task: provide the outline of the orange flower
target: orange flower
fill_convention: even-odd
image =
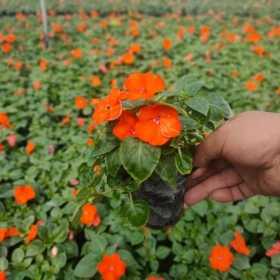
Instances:
[[[254,91],[258,89],[257,85],[253,82],[252,81],[248,81],[246,84],[246,89],[249,90]]]
[[[242,236],[239,232],[236,232],[234,233],[235,239],[230,242],[230,245],[239,253],[243,254],[247,256],[250,254],[250,250],[247,247],[245,241]]]
[[[122,140],[127,137],[130,136],[134,136],[135,134],[135,126],[138,121],[138,119],[136,115],[132,113],[124,112],[123,111],[120,117],[120,120],[114,128],[113,130],[113,134]]]
[[[107,28],[108,27],[108,23],[104,20],[103,19],[100,23],[100,24],[103,28]]]
[[[150,277],[145,280],[164,280],[164,278],[160,277],[150,276]]]
[[[133,53],[139,53],[141,50],[141,45],[138,43],[134,43],[136,44],[131,45],[129,49],[130,52]]]
[[[10,123],[9,123],[7,114],[3,113],[0,113],[0,129],[3,128],[11,128],[14,126]]]
[[[35,143],[31,141],[28,141],[27,144],[26,149],[26,153],[29,155],[34,151],[35,147]]]
[[[72,195],[75,196],[77,195],[78,191],[79,190],[71,190]]]
[[[205,34],[208,35],[210,34],[210,27],[206,26],[203,26],[200,30],[200,34],[203,35]]]
[[[163,41],[163,46],[165,50],[170,50],[172,45],[172,43],[170,39],[169,38],[165,38]]]
[[[274,244],[273,245],[271,248],[266,251],[266,256],[271,257],[272,257],[277,254],[280,254],[280,241],[279,241]]]
[[[76,58],[80,58],[78,59],[82,58],[83,54],[82,56],[82,51],[79,49],[75,49],[71,51],[71,54]]]
[[[77,27],[77,30],[80,32],[84,32],[85,30],[85,26],[83,24],[79,24]]]
[[[251,50],[256,53],[260,56],[263,56],[265,51],[263,47],[255,45],[255,46],[252,47]]]
[[[36,238],[38,230],[37,225],[31,225],[30,228],[30,230],[27,236],[26,235],[26,239],[25,239],[27,243],[28,243]]]
[[[98,98],[93,98],[91,99],[90,99],[89,103],[94,106],[100,102],[100,99]]]
[[[184,57],[186,61],[192,61],[194,59],[194,55],[190,53],[189,55],[188,53],[188,55]]]
[[[85,123],[85,120],[82,118],[78,118],[76,119],[79,127],[83,127]]]
[[[75,106],[79,109],[84,109],[88,104],[87,100],[83,97],[79,96],[75,98]]]
[[[61,124],[63,125],[61,126],[63,126],[69,123],[70,121],[70,116],[71,118],[70,113],[67,113],[67,115],[63,120]]]
[[[92,11],[94,12],[91,12],[91,17],[95,18],[99,16],[99,15],[96,11]]]
[[[47,104],[43,104],[44,108],[50,112],[54,112],[55,108],[54,110],[54,107],[50,106]]]
[[[93,138],[92,140],[91,138],[87,140],[87,145],[90,146],[94,143]]]
[[[2,44],[2,51],[6,53],[7,53],[11,52],[12,48],[13,47],[9,44],[7,43],[3,43],[5,44]]]
[[[230,250],[227,246],[216,245],[210,252],[210,256],[209,261],[212,268],[221,272],[225,272],[229,269],[233,262],[234,257]]]
[[[14,65],[14,67],[16,70],[20,70],[22,66],[22,63],[20,61],[16,61]]]
[[[53,28],[53,30],[55,33],[59,33],[63,31],[62,27],[59,25],[55,24]]]
[[[23,234],[17,230],[16,227],[12,227],[7,231],[6,236],[7,237],[20,236]]]
[[[4,149],[4,146],[0,141],[0,151],[1,153]]]
[[[231,72],[231,76],[234,77],[238,77],[238,72],[235,70],[234,70]]]
[[[132,36],[136,37],[139,36],[139,30],[136,28],[132,28],[130,32]]]
[[[39,81],[35,81],[34,80],[33,85],[34,88],[39,90],[41,87],[41,85]]]
[[[44,60],[41,60],[39,64],[42,71],[46,71],[47,69],[48,64],[47,60],[43,59]]]
[[[16,187],[13,191],[15,198],[15,199],[17,203],[23,205],[21,204],[26,204],[29,200],[34,199],[36,196],[36,194],[32,186],[27,185],[24,185]]]
[[[93,123],[89,125],[87,129],[87,131],[89,134],[92,133],[92,132],[94,129],[96,125],[94,124],[96,123]]]
[[[108,95],[96,105],[96,109],[92,117],[92,118],[96,125],[104,121],[108,121],[116,119],[119,117],[122,111],[122,108],[120,100],[119,100],[121,92],[117,89],[112,89]]]
[[[154,76],[151,72],[149,72],[144,74],[138,73],[133,73],[131,74],[125,79],[124,86],[129,92],[128,97],[130,101],[135,101],[139,99],[145,99],[149,100],[152,99],[156,92],[163,90],[165,87],[164,81],[162,79],[159,75],[155,77]]]
[[[98,76],[92,76],[91,81],[94,86],[98,86],[102,83],[101,82]]]
[[[182,27],[179,27],[177,34],[177,38],[181,39],[183,36],[185,31],[184,27],[180,26]]]
[[[195,27],[194,26],[190,26],[188,29],[188,32],[191,34],[195,32]]]
[[[116,88],[117,88],[117,79],[113,79],[111,82],[111,89]]]
[[[0,242],[2,242],[5,238],[8,231],[6,228],[1,228],[0,231]]]
[[[264,77],[262,73],[259,73],[254,76],[254,80],[258,82],[262,82],[264,79]]]
[[[6,280],[6,275],[4,271],[0,271],[0,280]]]
[[[112,56],[114,53],[114,49],[110,48],[109,49],[108,48],[106,52],[108,56]]]
[[[133,63],[134,61],[134,55],[131,53],[125,53],[122,57],[125,64],[129,64],[128,65]]]
[[[139,120],[136,124],[135,129],[135,136],[142,140],[142,141],[147,142],[151,145],[154,146],[162,145],[168,142],[171,137],[175,137],[179,135],[182,127],[177,111],[173,108],[168,106],[162,105],[155,105],[142,108],[139,115]]]
[[[164,67],[168,68],[172,67],[172,63],[170,59],[166,57],[164,57],[163,60]]]
[[[97,268],[98,272],[102,275],[102,279],[107,280],[119,280],[121,276],[125,274],[126,267],[126,263],[120,259],[120,256],[116,253],[114,253],[114,254],[110,256],[106,254],[104,256],[102,261],[98,264]]]
[[[276,91],[275,93],[278,94],[280,94],[280,86]]]
[[[80,222],[85,225],[91,225],[98,226],[101,222],[101,220],[98,213],[96,206],[92,205],[88,203],[84,205],[82,209],[82,215],[80,219]]]

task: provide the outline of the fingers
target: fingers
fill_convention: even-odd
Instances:
[[[227,161],[221,158],[221,159],[214,160],[211,164],[211,165],[205,168],[203,167],[196,170],[191,177],[187,182],[186,189],[189,189],[202,182],[214,174],[228,166],[229,164]]]
[[[194,157],[193,166],[198,167],[204,167],[208,166],[211,162],[211,161],[222,157],[225,141],[226,138],[228,133],[226,133],[224,128],[226,123],[225,124],[221,126],[207,137],[204,142],[197,146]]]
[[[195,204],[206,198],[212,193],[216,190],[219,189],[228,188],[234,186],[243,182],[243,180],[236,172],[231,166],[229,166],[211,176],[186,192],[184,198],[185,203],[189,205]]]
[[[247,185],[245,182],[243,182],[239,184],[231,187],[229,188],[218,189],[212,192],[210,195],[211,198],[219,202],[230,202],[240,200],[242,200],[253,196],[256,195]]]

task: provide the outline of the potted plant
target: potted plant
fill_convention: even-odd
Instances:
[[[82,206],[89,202],[94,203],[99,200],[102,196],[110,194],[117,200],[124,193],[127,200],[121,208],[120,213],[123,218],[133,226],[145,226],[155,229],[165,228],[174,224],[180,219],[183,209],[183,196],[185,192],[185,184],[193,169],[192,159],[196,146],[205,139],[205,131],[213,130],[215,125],[232,116],[230,108],[226,101],[216,94],[208,93],[201,82],[196,81],[192,76],[184,76],[177,81],[172,89],[166,91],[164,82],[161,77],[148,72],[144,74],[134,73],[125,78],[123,91],[114,87],[109,94],[97,104],[95,111],[92,117],[96,127],[96,135],[93,145],[86,150],[87,162],[82,163],[77,170],[81,187],[76,197],[77,207],[73,219],[73,225],[78,223]]]

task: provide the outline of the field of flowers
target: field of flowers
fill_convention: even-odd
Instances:
[[[77,229],[70,222],[76,207],[75,197],[79,188],[78,167],[86,159],[85,150],[94,143],[96,131],[92,118],[97,103],[114,88],[122,88],[125,78],[134,72],[144,73],[151,72],[162,77],[168,90],[172,90],[175,81],[188,73],[204,84],[202,90],[220,95],[228,102],[235,114],[248,110],[280,112],[280,42],[279,3],[275,1],[202,1],[178,1],[142,1],[136,0],[114,1],[110,0],[96,1],[47,1],[50,46],[46,49],[39,1],[11,1],[1,0],[0,9],[0,279],[20,280],[91,279],[127,279],[131,280],[180,279],[259,279],[280,280],[280,198],[255,196],[245,201],[224,204],[206,200],[186,209],[180,221],[174,226],[165,230],[153,230],[132,227],[120,218],[120,199],[112,194],[97,203],[84,205]]]

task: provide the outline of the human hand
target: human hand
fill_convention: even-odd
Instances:
[[[220,202],[226,202],[245,199],[255,195],[280,196],[280,115],[275,113],[248,111],[241,114],[229,120],[208,136],[204,142],[197,147],[194,157],[193,166],[198,168],[186,185],[187,190],[184,197],[184,201],[189,205],[195,204],[209,196],[213,199]]]

